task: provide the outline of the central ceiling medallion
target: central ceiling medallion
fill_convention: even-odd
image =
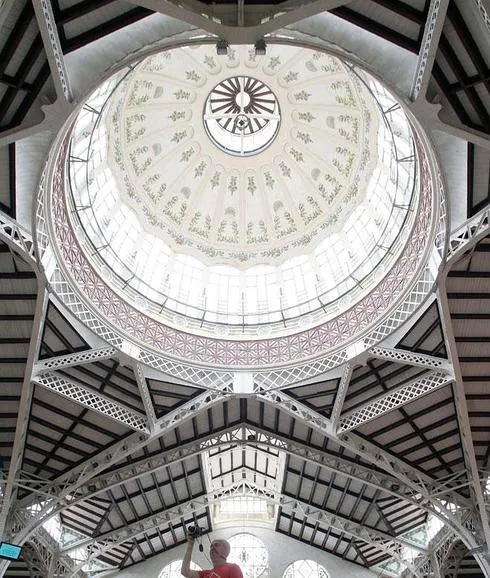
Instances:
[[[264,82],[249,76],[236,76],[222,81],[212,89],[205,103],[204,118],[204,123],[207,134],[215,145],[226,153],[237,156],[248,156],[260,153],[264,150],[274,141],[280,126],[280,113],[278,101],[274,93]]]

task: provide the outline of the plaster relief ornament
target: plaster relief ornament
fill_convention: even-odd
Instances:
[[[167,49],[117,71],[91,93],[61,134],[49,160],[49,193],[41,198],[39,214],[49,222],[49,234],[56,262],[55,271],[88,308],[121,336],[152,352],[180,359],[195,355],[204,364],[239,366],[254,364],[270,365],[322,356],[367,332],[403,299],[424,270],[433,245],[440,204],[423,138],[394,96],[368,72],[336,56],[306,47],[271,43],[265,57],[255,56],[247,46],[232,46],[227,55],[217,56],[213,45],[196,45]]]

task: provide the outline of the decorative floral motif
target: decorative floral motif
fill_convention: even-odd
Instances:
[[[180,225],[186,213],[187,209],[187,203],[185,199],[179,199],[179,195],[173,195],[167,202],[162,210],[162,212],[174,222],[178,225]]]
[[[188,162],[191,157],[194,153],[195,152],[193,147],[190,148],[182,152],[180,159],[180,162]]]
[[[234,175],[230,177],[228,185],[228,190],[232,196],[238,189],[237,180],[238,180],[237,176],[234,176]]]
[[[186,79],[195,82],[199,82],[199,81],[201,78],[201,76],[197,74],[198,73],[194,70],[186,71]]]
[[[225,219],[222,220],[218,229],[218,233],[217,237],[219,241],[224,242],[237,244],[239,239],[239,234],[238,225],[235,219],[231,221]]]
[[[301,163],[299,162],[304,162],[304,156],[302,152],[297,150],[298,149],[291,148],[290,151],[291,156],[297,161],[295,162]]]
[[[290,83],[295,81],[298,79],[299,73],[290,71],[284,76],[284,80],[286,83]]]
[[[294,94],[294,97],[297,102],[301,101],[305,102],[308,101],[312,94],[312,93],[307,92],[304,90],[302,90]]]
[[[273,70],[278,66],[280,65],[281,61],[280,57],[276,56],[274,56],[270,58],[269,63],[268,65],[271,70]]]
[[[350,125],[350,131],[343,127],[339,127],[338,132],[342,136],[347,140],[355,144],[359,143],[358,142],[359,136],[359,119],[351,115],[339,115],[338,118],[339,122],[345,125]]]
[[[284,161],[280,161],[279,163],[279,167],[283,176],[290,178],[291,178],[291,170],[286,164]]]
[[[247,181],[248,181],[247,190],[253,195],[257,189],[257,187],[254,176],[248,176]]]
[[[256,225],[250,220],[247,225],[246,236],[246,240],[247,244],[255,244],[267,242],[268,240],[267,228],[263,220],[260,220]]]
[[[317,201],[310,195],[306,199],[307,203],[299,203],[298,207],[300,215],[306,225],[308,225],[320,215],[323,213]],[[308,209],[307,204],[309,207]]]
[[[270,188],[272,189],[274,188],[275,180],[272,176],[269,170],[264,173],[265,181],[265,185]]]
[[[318,189],[322,197],[330,205],[341,192],[342,190],[342,186],[340,182],[336,178],[329,174],[325,174],[325,179],[326,183],[321,183],[318,185]]]
[[[151,97],[150,91],[154,86],[152,82],[147,80],[137,80],[134,84],[133,88],[128,101],[128,106],[139,106],[143,104],[148,101]]]
[[[211,218],[208,214],[204,219],[201,212],[197,211],[192,218],[189,225],[189,230],[195,233],[204,239],[208,239],[211,229]]]
[[[305,121],[309,123],[311,123],[316,117],[311,114],[313,113],[309,112],[299,112],[298,115],[299,120]]]
[[[283,211],[282,214],[279,214],[274,217],[274,227],[277,237],[281,238],[296,231],[297,229],[293,217],[289,211]]]
[[[138,113],[140,114],[134,114],[126,119],[126,140],[128,143],[132,142],[136,140],[146,132],[146,127],[142,126],[136,127],[136,125],[140,125],[145,121],[146,117],[144,114]]]
[[[169,116],[169,117],[174,123],[175,121],[184,119],[186,115],[185,111],[173,111]]]
[[[187,130],[185,130],[181,131],[175,132],[170,140],[171,140],[171,142],[179,143],[180,142],[187,136]]]
[[[332,163],[343,176],[348,177],[352,170],[355,158],[355,154],[350,150],[344,147],[337,146],[336,149],[337,154],[344,158],[344,162],[340,161],[338,157],[335,157],[332,161]]]
[[[157,204],[163,196],[167,188],[167,185],[161,181],[161,173],[154,173],[145,181],[143,185],[143,189],[154,204]],[[160,186],[156,188],[159,182]]]
[[[133,169],[136,175],[139,176],[152,164],[152,158],[147,155],[149,149],[146,145],[144,146],[138,147],[129,153],[129,157],[131,161]]]
[[[216,67],[217,65],[214,57],[209,55],[205,55],[203,61],[205,65],[206,65],[211,69],[217,68]]]
[[[343,94],[337,94],[335,97],[336,102],[350,108],[356,108],[356,102],[352,88],[348,81],[339,81],[331,82],[331,89],[337,92],[343,92]]]
[[[300,140],[305,144],[308,144],[313,142],[313,141],[309,133],[305,132],[298,131],[296,137]]]
[[[195,179],[202,176],[206,168],[207,164],[203,161],[201,161],[194,171],[194,177]]]
[[[179,91],[174,92],[174,96],[175,96],[177,100],[189,100],[191,94],[189,91],[185,91],[182,89],[177,90]]]
[[[213,189],[219,186],[220,182],[221,174],[220,172],[216,171],[210,181],[210,182],[212,189]]]

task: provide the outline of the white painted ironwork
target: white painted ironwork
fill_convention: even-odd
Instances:
[[[51,510],[50,515],[57,514],[81,502],[85,501],[130,481],[134,481],[192,457],[200,455],[206,448],[216,448],[226,446],[262,446],[273,447],[337,474],[358,481],[402,500],[407,501],[436,516],[439,516],[439,508],[434,508],[432,503],[396,478],[372,468],[361,465],[355,462],[289,439],[256,427],[247,425],[228,429],[218,434],[212,434],[151,457],[145,457],[130,465],[113,468],[89,480],[72,494],[69,501],[62,500]],[[18,479],[18,485],[34,492],[41,485],[45,491],[49,482],[40,485],[40,480],[26,473]],[[444,480],[443,484],[430,488],[431,495],[442,495],[453,490]],[[53,483],[48,495],[57,495],[59,486]],[[455,517],[453,526],[459,522]]]
[[[333,429],[336,430],[338,426],[342,409],[344,403],[348,388],[352,376],[353,364],[347,363],[344,368],[343,373],[338,386],[336,394],[335,400],[330,419],[331,419]]]
[[[225,371],[220,371],[188,365],[164,358],[147,351],[141,350],[137,359],[144,364],[162,371],[167,374],[181,379],[196,386],[202,387],[230,393],[233,391],[232,385],[233,377],[231,372]]]
[[[145,416],[137,412],[111,400],[101,394],[86,388],[64,377],[62,377],[52,372],[48,372],[33,377],[33,382],[59,394],[87,408],[98,412],[109,418],[134,430],[148,433],[148,428]]]
[[[50,284],[57,296],[79,320],[95,333],[97,334],[105,341],[116,348],[121,349],[123,345],[123,338],[118,334],[107,324],[102,321],[88,309],[84,303],[72,289],[70,284],[64,277],[57,267],[55,267],[52,276],[50,280]]]
[[[340,365],[348,360],[347,350],[343,350],[325,358],[309,363],[287,368],[262,372],[261,371],[254,373],[255,389],[256,392],[267,390],[279,389],[296,384],[309,378],[318,376]]]
[[[112,347],[105,347],[103,348],[93,349],[50,358],[37,361],[34,365],[33,371],[33,375],[38,376],[57,369],[75,366],[102,360],[109,359],[117,355],[117,350]]]
[[[450,383],[454,380],[454,375],[443,372],[434,371],[422,377],[415,379],[399,387],[394,388],[381,396],[356,409],[346,413],[341,417],[339,427],[339,432],[343,432],[357,428],[357,427],[406,404],[424,395]]]
[[[410,95],[412,100],[425,96],[431,75],[446,15],[449,0],[431,0],[428,14],[425,26],[414,79]]]
[[[70,87],[62,50],[52,7],[50,0],[34,0],[32,2],[47,58],[49,64],[54,85],[58,99],[65,100],[69,103],[72,99]]]
[[[137,452],[166,433],[171,429],[194,417],[200,412],[222,402],[225,397],[221,392],[208,391],[186,403],[157,422],[158,426],[150,435],[146,435],[142,432],[136,432],[124,439],[116,443],[58,477],[48,484],[38,487],[35,494],[17,502],[17,512],[20,522],[13,538],[15,543],[22,544],[35,529],[43,523],[50,514],[52,507],[62,503],[68,504],[72,496],[76,496],[78,489],[94,477],[117,464],[129,455]],[[43,494],[45,498],[44,504],[35,519],[22,517],[22,512],[37,499],[37,494]]]
[[[87,548],[91,552],[89,558],[92,559],[112,549],[116,546],[151,531],[156,527],[174,522],[182,522],[186,515],[205,510],[211,505],[227,498],[251,494],[265,497],[269,501],[277,504],[284,510],[308,520],[313,520],[317,523],[324,524],[330,528],[371,545],[379,551],[387,554],[397,559],[406,567],[412,567],[400,558],[401,546],[407,546],[422,552],[427,551],[418,544],[406,540],[402,537],[394,537],[384,532],[367,527],[339,515],[331,513],[301,501],[264,488],[260,488],[249,482],[243,481],[238,483],[190,500],[175,507],[147,517],[119,529],[113,530],[94,538],[88,538],[84,541],[72,545],[64,551],[68,552],[79,547]]]
[[[21,468],[24,454],[30,416],[33,393],[31,382],[31,376],[33,365],[38,357],[41,344],[44,322],[49,301],[46,290],[40,289],[38,293],[29,349],[25,369],[17,417],[15,433],[7,478],[4,484],[2,499],[2,507],[0,513],[0,540],[11,530],[7,526],[7,519],[16,500],[17,496],[15,481]]]
[[[19,253],[33,266],[35,271],[37,271],[37,262],[32,237],[29,232],[20,225],[17,222],[0,210],[0,239]]]
[[[469,488],[479,515],[478,526],[481,526],[488,553],[490,549],[490,527],[483,489],[481,484],[473,441],[463,381],[455,338],[451,320],[451,316],[446,289],[446,277],[450,267],[449,263],[445,269],[438,291],[439,306],[444,333],[446,347],[449,356],[453,363],[455,376],[453,387],[454,404],[458,420],[462,450],[470,484]],[[487,576],[490,576],[490,561],[487,560]]]
[[[490,206],[487,206],[473,216],[451,233],[448,250],[448,262],[453,262],[459,258],[463,253],[469,250],[481,239],[489,233],[490,223]]]
[[[490,17],[488,13],[487,8],[485,5],[485,0],[473,0],[474,3],[482,19],[484,24],[489,32],[490,32]]]
[[[379,343],[387,337],[401,325],[417,310],[434,288],[435,284],[435,279],[431,270],[428,266],[423,272],[411,291],[405,299],[389,317],[383,321],[370,332],[363,339],[367,347],[373,346]]]
[[[452,364],[446,359],[400,349],[381,347],[377,346],[372,348],[368,352],[368,354],[376,358],[380,359],[418,367],[422,367],[442,370],[448,373],[452,371]]]
[[[262,13],[253,8],[249,10],[244,6],[244,17],[248,22],[251,17],[256,24],[245,26],[237,26],[219,23],[220,9],[219,3],[208,11],[205,5],[186,0],[177,4],[168,0],[134,0],[135,4],[148,8],[153,11],[174,18],[198,28],[218,38],[226,39],[229,43],[253,45],[256,40],[301,20],[346,4],[346,0],[316,0],[309,2],[285,2],[290,8],[274,7],[269,3]],[[222,16],[226,22],[230,22],[229,14],[225,13]],[[233,6],[232,22],[236,15],[236,6]],[[221,6],[222,10],[227,10],[228,6]]]
[[[138,387],[145,411],[146,416],[148,425],[150,431],[154,430],[157,419],[155,413],[153,403],[145,376],[143,368],[138,362],[134,368],[134,372]]]
[[[282,392],[264,392],[260,397],[274,407],[278,407],[294,417],[303,420],[308,426],[330,438],[342,447],[359,456],[396,478],[408,488],[424,503],[431,505],[435,514],[457,533],[469,548],[477,547],[476,528],[467,526],[469,504],[460,494],[449,487],[445,487],[427,475],[379,447],[356,435],[351,432],[343,432],[340,436],[333,432],[331,422],[311,409],[288,397]],[[440,497],[443,493],[448,502],[459,505],[455,512],[441,504],[441,500],[434,501],[432,494],[434,490]],[[483,562],[482,568],[490,570],[490,564]]]

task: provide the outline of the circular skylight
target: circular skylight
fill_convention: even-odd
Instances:
[[[204,122],[206,130],[212,142],[225,152],[233,155],[248,156],[261,152],[270,145],[276,136],[279,129],[280,121],[279,107],[277,99],[269,87],[260,80],[249,76],[236,76],[222,81],[213,88],[206,101],[204,113]]]
[[[439,188],[434,186],[434,160],[425,153],[425,138],[407,117],[398,99],[367,71],[332,54],[301,46],[269,43],[266,57],[245,46],[231,47],[226,56],[217,56],[213,45],[196,45],[167,49],[118,70],[92,92],[67,123],[49,158],[46,188],[41,187],[37,214],[40,254],[52,243],[54,254],[45,257],[47,277],[71,309],[118,346],[120,336],[154,352],[180,359],[192,358],[211,365],[252,366],[317,357],[372,330],[381,319],[397,307],[422,276],[439,225],[438,248],[444,239],[443,218],[438,226]],[[423,281],[415,299],[419,303],[430,283]],[[397,325],[406,318],[404,311],[393,323]]]

